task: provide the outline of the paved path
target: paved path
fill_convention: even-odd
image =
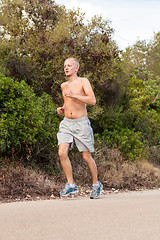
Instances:
[[[101,199],[96,200],[92,200],[85,198],[80,198],[30,202],[14,203],[0,204],[0,240],[160,240],[160,190],[125,193],[121,193],[102,196]]]

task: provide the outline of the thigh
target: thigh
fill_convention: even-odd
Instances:
[[[72,143],[73,141],[73,136],[71,127],[71,123],[67,122],[66,120],[62,120],[60,124],[58,134],[57,132],[58,146],[63,143]]]
[[[75,137],[74,140],[79,151],[81,152],[90,151],[90,152],[94,152],[94,139],[92,127],[91,127],[89,119],[85,119],[85,120],[78,123],[76,127]]]

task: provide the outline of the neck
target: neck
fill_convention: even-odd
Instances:
[[[79,77],[76,75],[71,75],[73,76],[68,76],[68,81],[71,82],[77,79]]]

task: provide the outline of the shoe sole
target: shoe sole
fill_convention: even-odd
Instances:
[[[67,194],[60,194],[60,196],[65,197],[66,197],[70,195],[75,195],[79,193],[79,191],[77,190],[75,191],[70,192]]]

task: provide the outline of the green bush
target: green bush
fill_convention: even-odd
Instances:
[[[141,157],[143,152],[142,134],[139,132],[135,132],[134,129],[123,128],[119,129],[118,128],[111,131],[110,131],[107,129],[105,130],[103,134],[103,138],[107,144],[108,145],[118,149],[125,154],[125,157],[130,159],[132,161],[136,159]]]
[[[133,125],[136,130],[141,132],[143,137],[147,142],[149,146],[159,145],[160,143],[160,89],[160,80],[159,78],[155,79],[154,80],[152,75],[148,75],[148,80],[144,81],[136,79],[134,76],[130,79],[129,84],[130,89],[129,93],[130,111],[135,116],[134,119]],[[137,84],[137,83],[142,83],[138,85]]]
[[[0,150],[1,154],[6,155],[11,153],[19,156],[23,156],[29,160],[34,154],[37,158],[40,153],[44,152],[44,150],[51,148],[53,149],[56,145],[56,135],[58,124],[58,120],[55,107],[51,100],[50,96],[44,93],[41,97],[37,97],[30,87],[24,81],[18,82],[1,74],[0,77]]]
[[[114,107],[108,107],[102,114],[99,118],[100,131],[98,132],[100,137],[111,147],[117,148],[126,155],[125,156],[131,160],[142,157],[141,156],[145,153],[147,149],[153,146],[158,146],[160,143],[160,90],[159,86],[160,82],[158,78],[153,80],[153,76],[148,76],[148,80],[144,81],[138,79],[133,75],[128,82],[128,89],[126,89],[126,97],[124,102],[124,100]]]

